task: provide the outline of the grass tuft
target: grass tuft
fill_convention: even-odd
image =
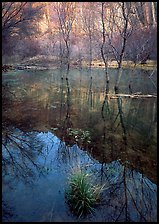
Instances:
[[[71,174],[69,180],[69,187],[66,191],[66,198],[69,205],[74,214],[75,214],[79,217],[83,216],[81,215],[86,215],[87,213],[94,212],[94,207],[96,204],[100,199],[100,195],[103,189],[103,186],[100,186],[91,184],[90,179],[90,175],[80,170],[81,171],[76,171]]]

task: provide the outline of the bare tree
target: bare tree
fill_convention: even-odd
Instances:
[[[121,35],[121,49],[118,53],[117,51],[118,57],[117,61],[118,63],[118,72],[116,81],[114,89],[115,89],[115,93],[118,93],[119,91],[119,84],[122,73],[122,64],[124,56],[126,45],[127,40],[131,33],[131,31],[129,31],[128,27],[129,17],[131,13],[131,2],[128,3],[123,2],[121,3],[120,3],[122,14],[123,26],[122,31],[119,27],[119,31]],[[127,3],[127,7],[126,6]]]
[[[114,57],[117,62],[118,65],[117,70],[117,76],[115,85],[114,90],[115,88],[115,93],[118,93],[119,91],[119,84],[122,72],[122,64],[126,47],[126,43],[128,38],[131,34],[132,30],[132,28],[129,28],[129,23],[131,12],[131,2],[121,2],[116,4],[115,10],[113,3],[110,8],[110,18],[107,22],[109,27],[109,30],[107,30],[106,34],[108,41],[110,48],[111,46],[111,52],[109,53],[113,54]]]
[[[105,10],[105,5],[107,6],[105,2],[102,2],[101,5],[101,13],[102,29],[102,37],[101,54],[104,64],[105,68],[106,88],[105,91],[105,97],[103,102],[101,111],[103,120],[104,120],[104,124],[105,124],[106,118],[105,120],[104,112],[104,108],[107,107],[107,111],[109,111],[109,102],[108,98],[109,88],[109,80],[108,67],[109,51],[109,47],[108,47],[106,38],[107,38],[106,34],[106,30],[105,25],[106,27],[105,21],[105,17],[104,12],[105,12],[104,8]],[[104,125],[104,131],[106,129]],[[103,132],[105,133],[105,131]],[[105,136],[105,134],[103,135]],[[105,139],[105,137],[103,138]]]
[[[67,71],[69,71],[70,63],[70,56],[71,44],[70,40],[72,28],[73,28],[73,24],[75,19],[75,13],[76,3],[70,2],[58,2],[57,4],[56,2],[55,8],[58,16],[59,26],[59,31],[62,37],[62,40],[60,39],[60,46],[62,47],[62,41],[63,40],[65,45],[63,54],[60,55],[62,56],[62,60],[65,60],[67,65]],[[61,48],[61,52],[62,53],[62,49]]]
[[[113,7],[110,9],[112,14],[110,18],[110,22],[108,21],[109,26],[109,30],[106,34],[108,39],[109,45],[116,60],[118,65],[117,70],[117,74],[114,89],[116,94],[120,93],[119,92],[119,83],[121,78],[122,72],[122,65],[126,47],[126,43],[129,36],[131,35],[132,29],[129,29],[129,18],[131,14],[131,2],[127,3],[123,2],[119,2],[121,3],[117,3],[115,11]],[[118,112],[117,118],[118,116],[120,117],[120,121],[123,132],[123,139],[125,148],[127,144],[126,129],[123,117],[122,104],[122,100],[121,98],[117,98]],[[120,37],[118,41],[121,41],[117,43],[120,46],[115,45],[115,41],[113,40],[116,40],[117,36]],[[103,25],[103,43],[105,40],[105,30]],[[105,62],[105,66],[107,66],[106,61]],[[102,20],[102,24],[104,25],[104,23]],[[102,7],[102,11],[103,13],[103,9]]]
[[[104,17],[105,19],[104,14],[104,10],[105,2],[102,2],[101,16],[102,24],[102,40],[101,53],[102,57],[105,67],[106,83],[107,83],[106,88],[106,92],[107,94],[109,90],[108,87],[109,82],[108,67],[108,53],[109,53],[108,51],[106,55],[105,52],[105,51],[104,47],[105,49],[106,39],[106,35]]]
[[[29,38],[34,35],[34,36],[37,35],[38,31],[38,26],[36,22],[40,20],[43,13],[42,8],[43,10],[43,6],[42,4],[38,4],[38,5],[34,2],[3,2],[2,5],[2,51],[3,55],[12,55],[13,53],[13,49],[15,49],[17,44],[19,40]]]
[[[139,21],[142,25],[143,26],[147,25],[148,21],[147,23],[147,19],[145,13],[145,7],[144,7],[146,3],[147,2],[135,2],[135,5],[136,11]]]
[[[27,3],[28,2],[13,3],[15,2],[3,2],[2,5],[2,32],[5,32],[7,29],[8,35],[10,31],[11,32],[14,32],[14,28],[16,28],[17,24],[18,24],[25,20],[26,18],[23,17],[24,6],[25,7]]]
[[[31,26],[32,25],[34,21],[36,21],[41,18],[43,12],[42,11],[43,5],[36,5],[35,7],[34,3],[24,2],[3,2],[2,5],[2,36],[6,36],[13,35],[17,34],[21,32],[26,34],[27,30],[27,29],[31,28],[29,31],[29,32],[34,31],[35,27]],[[37,32],[37,28],[35,31]]]
[[[82,14],[83,28],[84,31],[89,40],[89,68],[91,74],[91,70],[93,55],[92,56],[93,43],[93,39],[95,27],[95,4],[94,2],[90,2],[83,6],[86,8],[82,10]]]
[[[157,2],[153,2],[154,10],[154,15],[155,21],[157,24]]]
[[[150,27],[151,26],[147,27],[134,29],[131,36],[128,40],[127,43],[127,47],[125,53],[125,55],[126,59],[134,61],[135,66],[137,62],[138,63],[145,64],[148,59],[154,59],[154,61],[157,57],[157,51],[156,53],[157,45],[157,31],[156,27]]]

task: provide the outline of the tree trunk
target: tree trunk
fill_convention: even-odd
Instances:
[[[101,53],[103,61],[105,66],[105,70],[106,84],[106,94],[110,93],[109,92],[109,82],[108,67],[108,57],[106,58],[104,53],[105,37],[105,30],[104,15],[104,4],[106,3],[102,2],[102,29],[103,27],[102,32],[102,37],[103,37],[101,49]]]
[[[135,2],[135,6],[136,10],[139,20],[144,27],[146,24],[147,24],[144,11],[144,2]]]
[[[149,2],[149,25],[152,26],[154,25],[154,21],[152,9],[152,2]]]
[[[126,45],[127,37],[128,21],[128,17],[129,13],[128,12],[126,16],[125,9],[126,11],[125,4],[126,3],[122,2],[122,10],[124,21],[125,22],[124,27],[122,41],[122,47],[121,52],[119,57],[118,66],[117,73],[117,77],[114,89],[116,94],[119,93],[119,84],[122,73],[122,63],[124,55]]]
[[[157,24],[157,2],[153,2],[154,8],[154,13],[155,21]]]

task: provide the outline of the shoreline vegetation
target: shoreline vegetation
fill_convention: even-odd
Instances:
[[[16,62],[4,64],[2,66],[2,72],[6,72],[10,70],[24,70],[26,69],[37,70],[54,69],[60,67],[60,60],[53,56],[40,55],[29,58],[28,58],[24,60],[20,63]],[[147,60],[145,64],[138,63],[136,64],[131,61],[123,61],[122,66],[124,68],[133,68],[131,69],[139,68],[149,70],[155,70],[153,69],[157,68],[157,62],[152,60]],[[82,62],[78,60],[74,61],[75,60],[70,60],[70,66],[75,68],[79,68],[81,67],[85,68],[89,67],[89,63],[86,61],[82,61]],[[104,63],[100,60],[93,60],[91,64],[91,68],[104,68]],[[108,68],[117,68],[118,66],[117,62],[113,60],[109,60],[111,61],[108,61]]]

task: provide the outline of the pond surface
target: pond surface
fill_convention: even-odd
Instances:
[[[157,163],[156,159],[157,151],[157,102],[156,97],[148,98],[137,98],[121,97],[117,99],[112,97],[117,69],[109,69],[110,80],[109,97],[105,92],[105,77],[103,69],[92,69],[91,76],[89,70],[85,69],[80,70],[72,69],[67,78],[64,70],[31,71],[14,71],[3,74],[2,98],[3,108],[2,113],[3,161],[3,221],[7,222],[34,221],[106,221],[157,221]],[[69,174],[74,167],[78,167],[92,174],[92,180],[96,183],[106,184],[106,188],[102,194],[101,203],[97,206],[94,214],[89,214],[79,220],[76,216],[72,214],[65,200],[65,191],[67,187]],[[124,69],[120,82],[120,93],[130,94],[129,83],[133,93],[148,94],[156,95],[157,72],[150,78],[152,71],[137,69],[139,70]]]

